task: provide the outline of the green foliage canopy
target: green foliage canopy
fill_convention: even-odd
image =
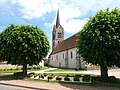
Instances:
[[[79,35],[78,46],[79,52],[86,62],[87,61],[89,63],[102,65],[108,67],[114,66],[115,65],[119,67],[120,67],[120,9],[116,8],[111,10],[108,9],[104,10],[99,10],[101,11],[97,12],[95,16],[90,17],[88,21],[84,26],[82,30],[80,31]]]
[[[6,31],[3,31],[0,35],[0,60],[7,61],[12,64],[18,65],[29,64],[29,65],[38,64],[41,60],[42,59],[48,54],[50,46],[47,37],[43,31],[36,26],[22,25],[20,26],[14,25],[13,24],[11,25],[4,30]]]

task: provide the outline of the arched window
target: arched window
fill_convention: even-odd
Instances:
[[[52,55],[52,59],[53,61],[53,57]]]
[[[58,38],[61,38],[62,37],[60,32],[58,32]]]
[[[73,58],[73,53],[71,51],[71,58]]]
[[[63,54],[63,60],[64,58],[64,52]]]
[[[58,55],[56,55],[56,60],[58,60]]]

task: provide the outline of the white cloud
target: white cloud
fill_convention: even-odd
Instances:
[[[47,28],[51,28],[53,25],[54,24],[48,23],[44,23],[44,24]]]
[[[96,0],[10,0],[12,4],[18,3],[21,7],[20,11],[23,13],[23,18],[29,19],[38,18],[44,17],[44,15],[45,15],[52,11],[56,11],[58,6],[58,1],[60,1],[60,7],[59,5],[60,11],[60,20],[61,24],[66,32],[71,32],[69,33],[78,32],[86,22],[86,20],[84,18],[80,19],[80,17],[84,17],[86,14],[90,13],[94,14],[96,12],[101,9],[111,8],[118,7],[116,6],[120,7],[120,0],[98,0],[100,1]],[[55,17],[52,24],[48,22],[43,25],[50,27],[54,24],[55,24],[56,19]],[[49,18],[51,17],[49,16],[48,16]],[[1,0],[3,1],[5,0]]]
[[[75,19],[71,19],[62,26],[64,27],[66,32],[72,33],[80,31],[84,25],[87,21],[85,20]]]
[[[61,23],[65,31],[71,33],[77,32],[82,29],[82,28],[87,21],[85,18],[84,19],[80,19],[80,17],[84,17],[84,15],[89,14],[87,13],[91,13],[93,14],[101,9],[112,8],[117,7],[115,6],[119,6],[120,8],[120,0],[100,0],[98,3],[98,0],[63,0],[65,1],[61,1],[60,9],[60,13]],[[54,20],[53,22],[55,22]]]
[[[50,41],[50,53],[52,50],[52,40],[48,40]]]
[[[12,5],[13,4],[16,4],[17,2],[17,0],[11,0]]]
[[[47,13],[51,12],[53,9],[54,11],[56,6],[57,8],[57,1],[55,0],[17,0],[17,2],[21,7],[20,11],[23,13],[23,18],[30,19],[37,18],[41,18],[42,17]],[[16,3],[16,0],[13,1],[11,0],[11,3]]]
[[[21,11],[23,14],[23,18],[31,19],[34,18],[39,18],[46,14],[47,12],[51,12],[52,9],[50,3],[47,3],[48,0],[35,0],[37,1],[31,0],[32,1],[28,0],[20,0],[18,1],[19,3],[23,8],[22,7]]]
[[[7,0],[0,0],[0,4],[3,3],[7,2]]]
[[[74,32],[78,32],[81,28],[81,24],[80,26],[81,22],[85,21],[84,20],[76,19],[77,18],[80,16],[81,16],[81,12],[78,8],[74,7],[74,8],[71,6],[67,5],[63,8],[61,8],[60,12],[61,24],[66,32],[73,33]],[[83,24],[82,25],[83,27]]]
[[[73,8],[69,6],[65,6],[64,8],[60,9],[60,15],[62,19],[63,20],[67,20],[68,19],[77,17],[81,15],[81,11],[77,8]]]
[[[75,7],[70,4],[69,5],[65,2],[63,2],[67,4],[66,5],[65,4],[63,8],[61,5],[60,10],[60,22],[63,27],[66,33],[67,32],[71,33],[78,32],[86,22],[85,18],[84,20],[77,19],[82,15],[82,14],[80,10],[78,9],[80,8]],[[56,20],[56,16],[53,21],[52,25],[55,24]]]

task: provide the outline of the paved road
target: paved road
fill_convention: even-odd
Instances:
[[[20,87],[15,86],[5,85],[0,84],[0,90],[35,90],[37,89],[32,89],[28,88]]]
[[[120,69],[112,69],[108,70],[108,75],[110,76],[114,76],[118,78],[120,78]],[[101,75],[100,70],[87,70],[89,71],[84,71],[81,73],[89,74],[93,74],[100,75],[100,73]]]

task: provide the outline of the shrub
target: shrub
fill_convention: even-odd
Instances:
[[[50,74],[50,76],[54,76],[54,74]]]
[[[7,70],[11,70],[11,71],[15,69],[11,68]]]
[[[35,67],[34,65],[33,69],[37,69],[36,65]]]
[[[84,75],[83,77],[83,81],[90,81],[90,75]]]
[[[6,68],[2,70],[6,71],[9,69]]]
[[[53,77],[52,76],[48,76],[48,79],[53,79]]]
[[[20,69],[22,68],[19,67],[15,68],[15,70],[22,70]]]
[[[29,70],[33,68],[30,66],[26,68]]]
[[[5,69],[0,68],[0,71],[3,71]]]
[[[77,74],[74,76],[82,77],[82,75],[78,74]]]
[[[78,69],[75,69],[75,71],[78,71]]]
[[[73,79],[75,80],[73,81],[80,81],[79,78],[79,76],[75,76]]]
[[[110,76],[109,79],[114,80],[116,80],[116,77],[114,76]]]
[[[14,76],[22,76],[23,74],[23,72],[18,72],[14,73]]]
[[[52,78],[56,75],[52,74],[49,74],[48,79],[54,79]]]
[[[47,74],[45,73],[42,75],[47,76]]]
[[[35,77],[39,76],[39,74],[34,74],[34,78]]]
[[[64,80],[66,81],[70,81],[70,78],[69,77],[65,77]]]
[[[44,76],[42,73],[40,76],[39,74],[39,78],[42,78],[43,80]]]
[[[41,66],[38,66],[35,68],[40,69],[41,69]]]
[[[66,75],[64,79],[66,81],[70,81],[69,75]]]
[[[116,82],[116,80],[117,80],[115,76],[111,76],[107,79],[111,82]]]
[[[55,79],[60,81],[62,78],[58,77],[55,77],[57,78]]]
[[[26,77],[31,77],[36,74],[34,73],[30,73],[26,75],[28,76]]]

